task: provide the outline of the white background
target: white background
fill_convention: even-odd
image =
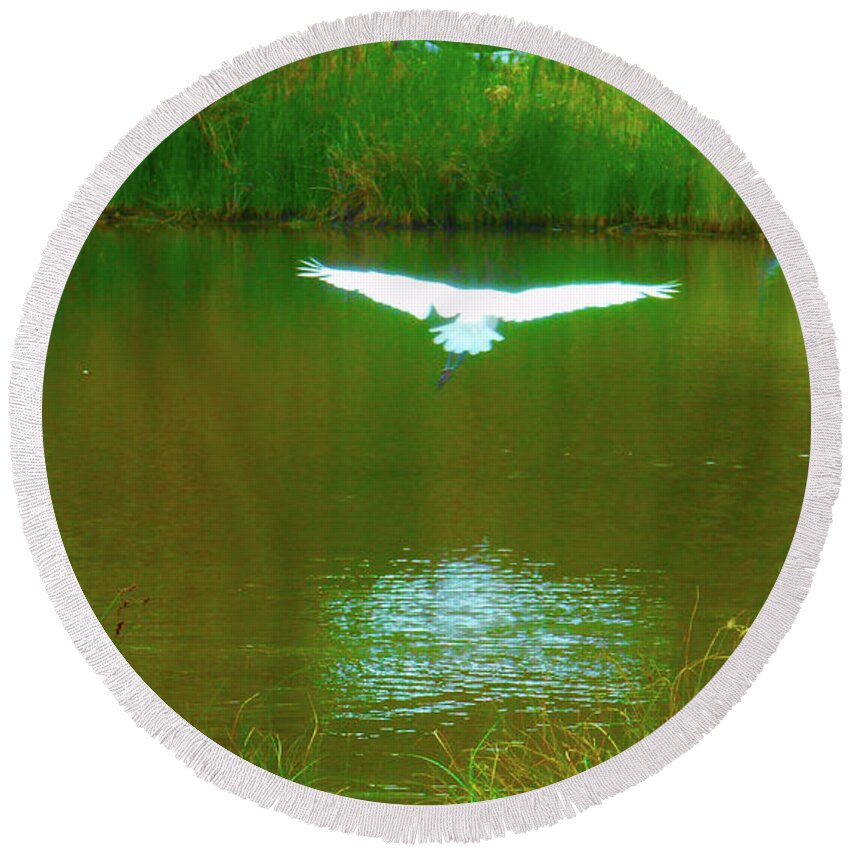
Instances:
[[[52,610],[21,535],[6,450],[0,454],[0,552],[2,556],[2,772],[0,836],[12,847],[84,846],[88,848],[223,847],[266,848],[307,841],[317,848],[378,847],[378,841],[318,830],[225,794],[200,780],[131,721],[77,653]],[[121,136],[157,103],[235,54],[320,21],[394,6],[379,0],[310,3],[150,0],[137,4],[82,2],[21,4],[5,13],[2,106],[2,286],[0,290],[0,349],[8,359],[24,296],[43,246],[75,189]],[[695,4],[646,0],[579,4],[536,0],[458,4],[442,0],[437,7],[512,15],[574,34],[641,66],[723,125],[756,164],[799,229],[819,272],[837,326],[845,366],[850,360],[850,287],[847,256],[847,75],[844,60],[847,24],[836,19],[841,4],[824,0],[791,4],[718,0]],[[844,814],[848,789],[847,622],[850,515],[846,490],[812,589],[795,625],[751,691],[708,738],[657,776],[572,820],[542,831],[499,841],[513,847],[713,847],[721,845],[781,848],[848,846]],[[6,415],[0,419],[3,445],[9,445]]]

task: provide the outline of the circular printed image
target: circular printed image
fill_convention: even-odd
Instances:
[[[192,117],[146,157],[107,206],[73,267],[52,328],[43,394],[44,448],[51,495],[65,549],[87,600],[125,659],[171,708],[207,736],[255,765],[313,788],[362,799],[410,804],[482,801],[540,788],[595,766],[639,741],[687,705],[734,652],[777,579],[795,531],[807,478],[810,424],[808,371],[800,324],[782,269],[746,206],[706,158],[657,115],[608,84],[563,64],[517,51],[466,43],[401,41],[346,48],[294,62],[241,87]]]

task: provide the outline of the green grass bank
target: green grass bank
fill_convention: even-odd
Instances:
[[[691,144],[651,111],[598,79],[550,60],[462,44],[405,42],[374,44],[330,52],[283,67],[225,96],[180,127],[137,168],[108,205],[103,222],[191,224],[206,221],[308,222],[322,225],[457,228],[492,227],[608,227],[624,225],[704,233],[747,234],[760,232],[747,209],[723,177]]]

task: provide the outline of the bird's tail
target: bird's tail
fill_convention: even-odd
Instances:
[[[450,323],[431,328],[430,331],[436,335],[434,340],[436,344],[441,345],[447,352],[476,354],[489,351],[493,342],[505,339],[494,327],[494,323],[486,320],[474,321],[464,320],[459,318]]]

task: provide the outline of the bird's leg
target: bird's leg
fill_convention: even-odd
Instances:
[[[453,352],[449,352],[447,360],[436,383],[437,389],[441,389],[443,385],[447,382],[452,375],[456,367],[456,356]]]
[[[436,388],[441,389],[444,384],[450,379],[454,371],[453,367],[447,366],[442,370],[436,384]]]
[[[435,386],[439,389],[449,380],[465,357],[467,352],[456,354],[450,352],[446,363]]]

